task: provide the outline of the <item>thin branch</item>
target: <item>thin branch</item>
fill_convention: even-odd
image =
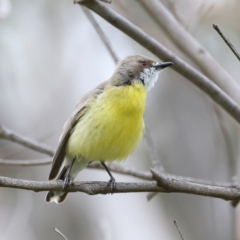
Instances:
[[[184,240],[184,238],[179,228],[176,220],[174,220],[174,223],[177,229],[182,240]]]
[[[147,171],[143,171],[132,168],[118,164],[112,163],[110,164],[106,164],[108,167],[110,171],[117,173],[142,179],[151,181],[152,179],[152,175],[151,173]],[[185,181],[200,184],[223,187],[236,188],[240,188],[239,183],[235,178],[233,182],[232,183],[216,182],[200,179],[187,177],[179,176],[174,175],[165,173],[164,175],[169,178],[173,178],[179,181]],[[0,165],[21,166],[30,166],[47,165],[52,163],[52,159],[48,159],[26,160],[20,160],[4,159],[0,159]],[[100,164],[96,162],[89,164],[87,168],[91,169],[95,169],[104,170],[104,169],[101,164]]]
[[[34,159],[26,160],[4,159],[0,159],[0,165],[4,165],[17,166],[35,166],[48,165],[52,163],[52,159],[50,158],[43,158],[45,159],[40,159],[32,160]]]
[[[188,64],[178,57],[176,56],[162,45],[133,24],[111,9],[108,8],[103,4],[97,1],[85,1],[80,3],[98,14],[111,24],[132,38],[151,52],[157,56],[165,61],[170,61],[174,62],[173,69],[188,79],[206,93],[217,103],[221,106],[240,124],[240,107],[223,91],[210,80]]]
[[[6,177],[0,177],[0,187],[14,188],[28,190],[37,192],[48,191],[61,191],[63,186],[63,182],[58,180],[59,181],[32,181],[19,179],[15,179]],[[73,181],[68,187],[67,192],[82,192],[90,195],[103,194],[108,194],[112,192],[111,188],[108,184],[108,182],[99,182],[95,181],[87,182],[77,182]],[[165,192],[164,188],[159,187],[155,181],[147,181],[149,182],[127,183],[122,183],[120,182],[116,183],[116,187],[113,191],[113,193],[120,193],[143,192],[149,192],[161,191]]]
[[[64,240],[68,240],[64,235],[64,234],[60,232],[61,231],[56,228],[54,228],[54,231],[58,233]]]
[[[199,66],[202,71],[224,91],[234,100],[240,105],[240,87],[237,83],[221,66],[211,55],[209,52],[204,49],[204,48],[182,25],[162,3],[158,0],[151,0],[147,1],[143,0],[138,0],[143,7],[158,24],[163,28],[168,36],[181,51],[183,52]]]
[[[54,150],[48,146],[46,145],[29,138],[13,131],[4,126],[0,125],[0,138],[2,138],[19,144],[28,148],[45,154],[51,156],[53,156],[54,152]]]
[[[148,124],[145,117],[145,128],[144,137],[148,146],[149,150],[150,157],[151,159],[153,168],[159,171],[164,171],[164,169],[162,165],[161,160],[158,155],[157,152],[157,150],[155,146],[154,142],[152,138]]]
[[[150,201],[158,194],[160,193],[154,192],[152,193],[147,194],[147,200]]]
[[[135,177],[141,179],[148,180],[152,180],[151,174],[150,172],[137,170],[133,168],[131,168],[117,164],[111,163],[112,164],[107,164],[108,168],[113,172],[130,176]],[[52,159],[48,158],[44,159],[28,160],[22,160],[4,159],[0,159],[0,165],[17,166],[25,166],[23,167],[30,166],[35,166],[48,165],[52,163]],[[90,169],[95,169],[104,170],[101,164],[100,164],[96,162],[89,164],[88,167]]]
[[[180,180],[169,177],[165,175],[160,172],[158,172],[153,169],[151,169],[151,171],[153,175],[153,179],[157,181],[159,186],[163,187],[167,192],[179,192],[183,193],[199,195],[204,196],[209,196],[223,199],[228,200],[233,200],[240,199],[240,192],[237,188],[221,187],[207,185],[194,183]]]
[[[117,64],[117,63],[119,59],[111,44],[109,40],[97,22],[90,11],[87,8],[83,7],[82,8],[82,9],[87,17],[88,19],[91,23],[95,29],[99,36],[109,52],[114,62]]]
[[[152,192],[159,192],[168,193],[172,192],[177,193],[184,193],[217,198],[225,200],[236,200],[240,199],[240,190],[235,188],[221,187],[212,186],[176,180],[176,179],[162,177],[161,172],[157,172],[152,169],[153,176],[158,182],[153,181],[143,182],[133,182],[129,183],[117,182],[116,187],[112,192],[111,186],[108,185],[108,182],[98,182],[94,181],[90,182],[72,182],[68,188],[68,192],[82,192],[91,195],[101,194],[120,193]],[[35,191],[35,192],[48,191],[60,191],[63,186],[63,181],[32,181],[19,179],[15,179],[6,177],[0,177],[0,187],[14,188]]]
[[[135,168],[130,168],[126,166],[123,166],[119,164],[110,163],[112,164],[106,164],[110,171],[117,173],[126,175],[136,177],[140,179],[148,180],[152,180],[152,176],[150,172],[146,171],[142,171],[134,169]],[[95,169],[99,169],[104,170],[104,169],[100,163],[94,162],[95,163],[91,163],[88,167],[89,168]]]
[[[228,46],[237,58],[240,62],[240,55],[232,44],[224,35],[219,28],[218,25],[214,24],[213,23],[213,27],[218,33],[222,38],[224,41]]]

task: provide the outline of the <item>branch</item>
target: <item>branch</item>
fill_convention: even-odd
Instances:
[[[158,57],[166,61],[170,61],[174,62],[173,69],[188,79],[206,93],[217,103],[221,106],[240,124],[240,109],[238,105],[224,92],[217,86],[206,77],[199,72],[181,59],[175,55],[154,39],[149,36],[139,28],[114,11],[108,8],[103,4],[99,2],[95,1],[84,1],[79,3],[87,7],[98,14],[111,24],[132,38],[147,49]]]
[[[121,174],[134,177],[141,179],[148,180],[152,181],[152,175],[151,173],[147,171],[143,171],[132,168],[118,164],[112,163],[110,164],[106,164],[108,167],[110,171]],[[232,183],[216,182],[200,179],[187,177],[179,176],[174,175],[165,173],[164,175],[169,178],[173,178],[176,180],[181,181],[185,181],[200,184],[217,186],[221,187],[240,188],[238,181],[234,180]],[[28,160],[20,160],[4,159],[0,159],[0,165],[24,166],[30,166],[47,165],[52,163],[52,159],[48,159]],[[104,170],[104,169],[101,164],[100,164],[96,162],[90,164],[87,168],[92,169]]]
[[[220,198],[226,200],[233,200],[240,199],[240,192],[237,188],[223,187],[213,186],[183,181],[166,176],[160,172],[158,172],[153,169],[151,169],[151,171],[153,175],[153,179],[157,181],[159,186],[163,187],[167,192],[178,192],[197,195],[206,196],[217,198]]]
[[[45,154],[51,156],[53,156],[54,152],[54,150],[50,147],[46,145],[29,138],[18,133],[16,133],[6,127],[0,125],[0,138],[2,138],[19,144],[28,148]]]
[[[240,105],[240,88],[238,84],[231,77],[220,65],[204,48],[175,18],[167,8],[158,0],[153,0],[147,1],[143,0],[139,0],[139,2],[143,7],[150,15],[165,31],[168,36],[181,51],[183,52],[198,65],[209,78],[213,81],[224,91],[233,99]]]
[[[106,164],[108,168],[111,172],[113,172],[125,175],[136,177],[140,179],[148,180],[152,180],[152,176],[150,172],[146,171],[142,171],[134,169],[135,168],[130,168],[126,166],[123,166],[119,164],[110,163],[112,164]],[[104,170],[104,169],[101,164],[94,162],[96,163],[91,163],[88,167],[88,168],[95,169],[99,169]]]
[[[213,27],[218,33],[222,38],[224,41],[228,46],[237,58],[240,62],[240,55],[231,43],[224,35],[219,28],[218,25],[214,24],[213,23]]]
[[[174,223],[177,229],[180,236],[182,240],[184,240],[184,238],[181,232],[176,220],[174,220]]]
[[[145,117],[145,128],[144,137],[148,146],[153,168],[160,171],[164,171],[164,169],[162,165],[161,160],[158,155],[157,152],[157,150],[155,146],[154,142],[152,138],[148,124]]]
[[[0,159],[0,165],[4,165],[17,166],[33,166],[48,165],[52,163],[52,159],[50,158],[46,158],[44,159],[40,159],[32,160],[34,159],[28,160],[19,160],[13,159],[15,160],[11,159]]]
[[[0,177],[0,187],[16,188],[19,189],[29,190],[37,192],[48,191],[61,191],[63,186],[63,181],[32,181],[19,179],[15,179],[6,177]],[[67,190],[69,192],[82,192],[90,195],[101,194],[107,194],[111,193],[111,186],[108,186],[108,182],[101,182],[94,181],[90,182],[72,182],[69,186]],[[141,192],[149,192],[161,191],[166,192],[163,188],[157,186],[157,183],[154,181],[149,182],[133,183],[116,183],[116,187],[113,191],[113,193],[120,193]]]
[[[108,182],[98,182],[94,181],[90,182],[72,182],[66,191],[71,192],[82,192],[91,195],[101,194],[120,193],[152,192],[159,192],[168,193],[172,192],[177,193],[185,193],[197,195],[217,198],[227,200],[240,200],[240,190],[236,189],[237,188],[220,187],[205,185],[182,181],[170,178],[169,179],[164,177],[158,172],[152,170],[153,176],[158,182],[153,181],[133,183],[129,183],[117,182],[116,187],[112,193],[111,186],[108,186]],[[35,191],[35,192],[48,191],[61,191],[63,185],[63,181],[32,181],[19,179],[15,179],[6,177],[0,177],[0,187],[4,187],[21,189]]]
[[[117,64],[117,63],[119,59],[116,53],[111,45],[111,44],[107,37],[97,22],[94,18],[92,14],[89,10],[84,7],[82,7],[82,9],[87,17],[88,19],[91,23],[95,29],[99,36],[109,52],[114,62]]]
[[[60,232],[61,231],[56,228],[54,228],[54,231],[58,233],[64,240],[68,240],[64,235],[64,234]]]

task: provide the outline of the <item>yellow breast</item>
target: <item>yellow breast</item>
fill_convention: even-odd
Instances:
[[[83,157],[90,161],[98,160],[105,161],[124,160],[136,147],[138,142],[142,135],[144,127],[143,114],[145,107],[146,90],[145,87],[138,83],[134,83],[133,85],[116,87],[111,86],[105,89],[104,93],[90,103],[84,116],[80,118],[69,138],[66,149],[66,153],[69,158],[81,158]]]

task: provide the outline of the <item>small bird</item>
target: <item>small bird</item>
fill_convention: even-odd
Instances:
[[[157,80],[160,70],[174,64],[171,62],[159,63],[147,57],[138,55],[133,55],[125,58],[119,62],[111,78],[103,82],[94,89],[86,94],[77,105],[71,117],[64,125],[57,149],[54,155],[49,178],[51,180],[56,178],[64,181],[64,183],[62,191],[49,191],[46,197],[46,202],[53,202],[60,203],[64,201],[68,193],[66,190],[71,180],[75,178],[79,172],[85,168],[90,163],[94,161],[100,161],[110,176],[109,184],[114,188],[115,180],[105,164],[105,162],[121,161],[126,159],[132,153],[136,147],[143,134],[144,126],[143,115],[145,107],[146,92],[152,88]],[[64,161],[64,165],[61,171],[60,170]]]

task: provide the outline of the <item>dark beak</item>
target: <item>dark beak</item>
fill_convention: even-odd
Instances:
[[[174,64],[175,63],[169,62],[164,62],[166,63],[161,63],[157,65],[153,66],[157,69],[163,69],[170,66]]]

